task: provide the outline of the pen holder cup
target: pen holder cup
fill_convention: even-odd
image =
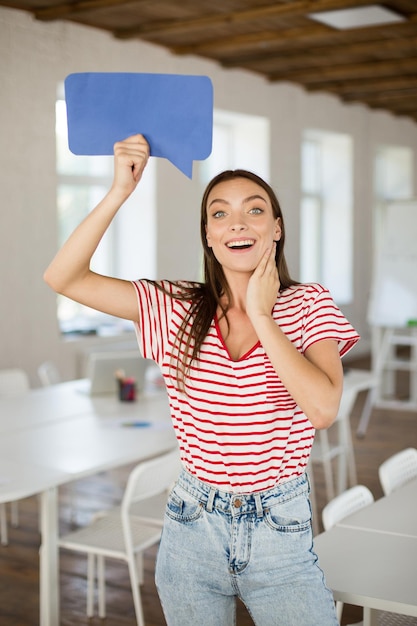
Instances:
[[[136,400],[136,385],[134,379],[122,379],[118,380],[119,392],[119,400],[125,402],[130,402]]]

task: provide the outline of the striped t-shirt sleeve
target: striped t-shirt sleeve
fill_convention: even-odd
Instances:
[[[154,360],[156,363],[161,364],[167,345],[169,330],[169,320],[171,315],[172,305],[172,298],[163,291],[152,284],[145,280],[132,281],[138,298],[139,323],[134,324],[139,347],[142,357]],[[165,288],[170,289],[170,285],[167,281],[163,283]]]
[[[311,285],[310,291],[306,296],[302,336],[302,351],[305,352],[310,346],[319,341],[326,339],[335,339],[338,343],[340,356],[345,355],[360,339],[359,335],[345,317],[333,300],[328,290],[320,285]]]

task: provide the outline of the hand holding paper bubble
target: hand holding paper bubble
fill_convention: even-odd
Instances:
[[[67,107],[69,149],[76,155],[112,155],[114,143],[139,133],[144,135],[150,146],[150,156],[165,157],[191,179],[193,160],[202,160],[210,155],[212,146],[213,104],[213,88],[209,77],[186,75],[126,73],[81,73],[69,75],[65,81],[65,95]]]

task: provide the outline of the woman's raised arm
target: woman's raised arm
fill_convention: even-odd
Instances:
[[[91,259],[99,243],[119,209],[137,186],[149,157],[149,146],[143,135],[135,135],[114,145],[114,179],[110,190],[103,199],[75,230],[59,251],[46,270],[43,278],[53,290],[87,306],[112,315],[137,321],[137,302],[134,288],[129,281],[103,276],[91,271],[90,267]]]

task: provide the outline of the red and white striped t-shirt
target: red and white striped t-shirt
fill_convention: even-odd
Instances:
[[[259,342],[238,361],[232,360],[220,332],[217,319],[213,320],[206,338],[202,345],[198,362],[193,362],[182,391],[177,384],[171,360],[171,351],[177,332],[190,305],[189,301],[179,300],[166,294],[145,280],[133,282],[138,293],[139,321],[136,327],[140,351],[145,358],[153,359],[159,365],[166,384],[174,428],[178,439],[183,463],[191,474],[223,491],[246,493],[264,490],[304,473],[313,442],[315,430],[278,378],[265,351]],[[273,319],[302,354],[314,343],[324,339],[338,340],[340,355],[344,354],[358,341],[359,336],[332,300],[328,290],[317,284],[294,285],[280,293],[273,310]],[[179,288],[165,280],[162,285],[173,294]]]

